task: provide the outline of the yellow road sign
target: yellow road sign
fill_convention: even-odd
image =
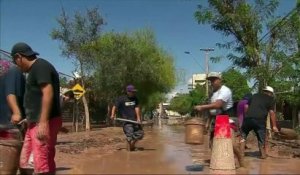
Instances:
[[[74,98],[78,100],[83,96],[86,91],[84,89],[80,84],[76,84],[71,90],[72,90],[74,94]]]

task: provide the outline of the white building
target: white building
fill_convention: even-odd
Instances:
[[[189,89],[195,89],[196,85],[198,84],[203,86],[204,84],[205,86],[206,80],[206,74],[193,74],[191,79],[189,81],[189,85],[188,83]]]

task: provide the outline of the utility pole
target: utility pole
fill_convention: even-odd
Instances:
[[[205,58],[206,72],[206,77],[207,78],[208,77],[209,69],[209,63],[208,56],[209,52],[214,51],[214,48],[201,48],[200,51],[204,51],[205,53]],[[209,96],[208,89],[209,89],[208,86],[208,80],[206,78],[206,93],[207,98]]]

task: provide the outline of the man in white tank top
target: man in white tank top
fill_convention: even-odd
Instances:
[[[209,73],[207,78],[211,83],[213,93],[210,99],[210,103],[208,104],[202,105],[198,105],[194,107],[195,110],[200,111],[209,110],[210,114],[209,118],[206,123],[206,129],[208,129],[210,125],[212,125],[210,129],[211,130],[210,135],[210,146],[211,148],[214,134],[214,125],[215,117],[220,114],[226,114],[232,117],[233,106],[232,93],[230,89],[226,86],[222,84],[222,78],[220,73],[216,72],[212,72],[210,73]],[[233,146],[233,150],[239,161],[240,166],[242,167],[244,166],[244,162],[241,155],[239,147],[239,145],[235,144],[235,137],[233,134],[232,138]]]
[[[226,86],[222,84],[222,81],[221,74],[217,72],[211,72],[210,74],[209,72],[207,79],[211,82],[212,90],[213,88],[213,93],[210,99],[210,103],[208,104],[202,105],[198,105],[194,107],[195,110],[200,111],[209,110],[211,116],[216,116],[216,115],[224,113],[233,107],[232,93],[230,89]]]

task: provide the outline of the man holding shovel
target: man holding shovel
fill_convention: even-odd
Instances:
[[[137,91],[133,85],[128,85],[126,88],[126,95],[121,96],[117,98],[112,108],[111,119],[115,119],[116,112],[118,111],[123,119],[125,119],[123,125],[123,129],[125,136],[126,134],[127,142],[127,147],[128,151],[134,151],[135,149],[135,145],[137,141],[142,139],[144,135],[144,133],[141,124],[141,119],[139,103],[137,97],[135,96],[135,92]]]

